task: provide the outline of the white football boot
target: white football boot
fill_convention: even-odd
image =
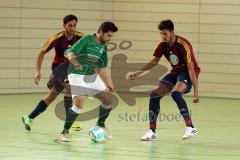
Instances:
[[[155,141],[157,137],[156,138],[156,133],[154,133],[150,128],[145,134],[142,138],[141,136],[141,141]]]
[[[183,141],[184,140],[188,139],[196,135],[198,132],[196,128],[188,127],[186,127],[185,132],[183,137]]]
[[[71,141],[69,132],[67,131],[68,132],[63,132],[59,135],[58,140],[58,141],[63,142],[70,142]]]

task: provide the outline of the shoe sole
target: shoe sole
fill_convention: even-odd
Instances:
[[[185,140],[189,139],[197,135],[198,133],[199,132],[195,133],[195,134],[188,137],[187,137],[181,139]]]
[[[76,131],[80,131],[84,128],[80,127],[74,127],[72,128],[71,126],[71,130]]]
[[[60,142],[70,142],[72,140],[68,140],[56,139]]]
[[[151,139],[147,138],[149,139],[141,139],[141,141],[156,141],[156,139]]]
[[[31,131],[31,130],[30,126],[26,124],[23,117],[22,116],[22,121],[25,127],[25,128],[27,131]]]

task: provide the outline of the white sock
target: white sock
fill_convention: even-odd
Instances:
[[[109,105],[101,104],[102,108],[107,109],[111,109],[112,107],[112,105]]]
[[[81,111],[81,109],[74,105],[72,105],[71,110],[77,114],[79,114]]]

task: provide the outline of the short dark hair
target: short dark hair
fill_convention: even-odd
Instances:
[[[174,29],[174,25],[173,22],[169,19],[165,19],[167,20],[163,20],[159,23],[158,28],[160,30],[164,30],[165,29],[171,31],[175,30]]]
[[[101,30],[104,34],[105,33],[110,31],[113,32],[117,32],[118,30],[117,26],[112,22],[108,21],[104,22],[100,25],[100,26],[98,30],[98,34]]]
[[[78,21],[77,17],[75,15],[69,14],[70,15],[66,15],[63,19],[63,24],[65,25],[70,21],[74,20]]]

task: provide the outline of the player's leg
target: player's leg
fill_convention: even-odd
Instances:
[[[64,84],[65,91],[66,91],[64,95],[64,103],[65,113],[67,114],[72,105],[72,98],[70,86],[69,84]]]
[[[103,127],[107,134],[107,138],[112,139],[112,136],[110,132],[107,128],[105,124],[105,122],[109,115],[112,109],[112,102],[110,94],[108,91],[103,91],[95,95],[96,98],[100,100],[102,104],[99,107],[99,117],[97,122],[97,126]]]
[[[24,124],[26,129],[29,131],[31,130],[30,125],[31,127],[34,118],[35,118],[45,111],[50,104],[55,100],[59,93],[61,93],[64,88],[64,87],[57,77],[53,74],[52,75],[51,74],[48,82],[47,85],[49,89],[49,91],[47,95],[40,101],[32,112],[28,115],[24,115],[22,118],[23,124]],[[52,67],[53,72],[55,71],[53,66],[53,69]],[[61,73],[59,70],[58,73]]]
[[[74,96],[73,98],[73,102],[72,106],[69,110],[66,115],[66,119],[64,124],[64,128],[59,138],[60,141],[69,142],[70,140],[69,131],[72,125],[77,118],[81,111],[84,103],[84,97],[82,96]]]
[[[187,104],[182,95],[189,92],[191,88],[192,84],[187,72],[184,72],[180,74],[179,75],[177,78],[177,82],[172,91],[171,95],[173,99],[176,103],[182,116],[184,120],[186,125],[186,129],[185,133],[183,137],[183,139],[187,139],[197,134],[197,131],[193,124],[188,108]]]
[[[81,85],[85,84],[84,79],[83,81],[84,75],[73,74],[69,74],[68,77],[69,82],[71,90],[71,93],[73,98],[73,102],[72,106],[69,110],[66,115],[66,119],[64,124],[64,128],[59,137],[59,141],[68,142],[70,141],[69,130],[81,111],[82,108],[84,103],[84,97],[80,95],[86,95],[85,90],[85,88]]]
[[[168,79],[171,78],[170,75],[167,75],[162,81],[161,79],[159,86],[154,90],[150,93],[149,106],[149,118],[150,128],[146,133],[141,139],[143,141],[148,141],[155,140],[156,138],[156,128],[158,115],[160,111],[160,101],[162,97],[170,93],[173,87],[173,85],[171,81],[170,83]]]
[[[31,126],[33,122],[33,119],[40,115],[42,113],[46,110],[49,104],[55,100],[58,94],[57,93],[55,89],[53,88],[51,88],[46,96],[41,100],[40,101],[36,106],[32,112],[28,115],[24,115],[22,118],[23,123],[26,129],[26,130],[30,131],[31,130]]]
[[[65,111],[66,115],[67,115],[69,111],[72,106],[72,98],[70,85],[68,83],[64,83],[66,84],[63,84],[66,91],[66,92],[64,96],[64,103]],[[71,129],[75,131],[79,131],[82,130],[82,126],[81,128],[76,122],[74,122],[71,127]]]
[[[69,62],[66,62],[62,64],[61,65],[53,66],[52,71],[53,69],[53,76],[52,81],[54,80],[56,88],[58,88],[59,93],[60,92],[64,91],[64,103],[65,111],[66,115],[67,113],[72,106],[72,100],[71,89],[70,87],[67,73],[69,65]],[[49,88],[51,85],[52,84],[48,84]]]
[[[94,96],[96,97],[96,98],[100,100],[102,104],[100,105],[99,112],[99,118],[97,122],[97,125],[103,127],[105,126],[105,122],[110,113],[112,109],[112,103],[110,93],[106,91],[102,91],[104,92],[101,92]]]

